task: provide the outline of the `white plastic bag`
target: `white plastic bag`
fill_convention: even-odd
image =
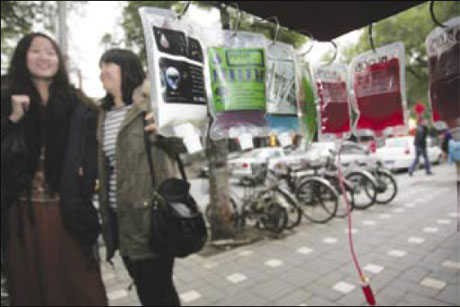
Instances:
[[[200,138],[206,129],[207,115],[207,97],[204,78],[204,54],[200,38],[201,27],[178,19],[173,11],[147,7],[141,7],[139,11],[142,21],[145,35],[151,85],[151,103],[159,133],[167,137],[182,137],[190,153],[202,150]]]

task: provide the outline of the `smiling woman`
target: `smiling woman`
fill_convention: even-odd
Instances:
[[[38,37],[33,40],[27,55],[27,62],[28,68],[33,78],[42,79],[52,79],[58,71],[59,65],[59,59],[57,54],[53,46],[49,40],[43,37]]]
[[[92,250],[99,234],[99,224],[96,210],[92,205],[92,196],[96,170],[95,117],[89,101],[83,94],[70,86],[63,58],[57,45],[50,37],[40,33],[27,35],[19,41],[13,56],[5,85],[2,83],[1,100],[1,158],[2,252],[5,251],[8,282],[12,305],[19,306],[39,305],[43,306],[56,305],[64,306],[75,305],[108,305],[98,265]]]

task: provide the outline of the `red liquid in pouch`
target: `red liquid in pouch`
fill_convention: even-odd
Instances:
[[[447,123],[450,128],[457,126],[456,122],[460,117],[460,63],[459,59],[460,49],[460,44],[457,43],[447,51],[442,53],[439,57],[435,56],[431,56],[429,59],[429,77],[430,99],[432,105],[433,115],[433,121],[443,121]]]
[[[321,123],[321,130],[323,134],[329,133],[338,134],[345,133],[350,131],[350,114],[346,82],[333,83],[331,82],[317,82],[318,94],[320,101]]]
[[[389,127],[400,126],[404,125],[404,116],[402,96],[400,82],[400,63],[398,59],[391,59],[387,62],[370,65],[367,69],[361,72],[356,72],[354,76],[354,88],[360,115],[357,125],[357,129],[369,129],[375,131],[381,131]]]

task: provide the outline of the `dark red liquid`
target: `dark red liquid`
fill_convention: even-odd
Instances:
[[[355,81],[354,88],[357,98],[357,102],[360,114],[357,126],[358,129],[369,129],[375,131],[381,131],[389,127],[399,126],[404,125],[404,114],[400,83],[400,64],[398,59],[392,59],[387,62],[371,65],[363,72],[359,72],[355,73]]]
[[[454,47],[443,53],[439,57],[433,56],[429,58],[429,77],[430,99],[432,106],[434,121],[445,121],[451,129],[457,125],[456,120],[460,118],[460,63],[459,59],[460,49],[460,44],[456,44]]]
[[[317,82],[318,91],[318,95],[320,98],[321,126],[322,133],[332,133],[336,134],[348,132],[350,131],[350,118],[348,97],[346,83],[344,82],[337,83],[323,82]]]

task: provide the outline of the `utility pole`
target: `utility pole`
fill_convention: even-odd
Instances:
[[[58,43],[60,47],[61,51],[62,54],[66,62],[67,65],[68,63],[68,49],[67,30],[67,26],[66,22],[67,18],[67,5],[68,5],[67,1],[57,1],[58,11],[58,25],[57,29]]]

